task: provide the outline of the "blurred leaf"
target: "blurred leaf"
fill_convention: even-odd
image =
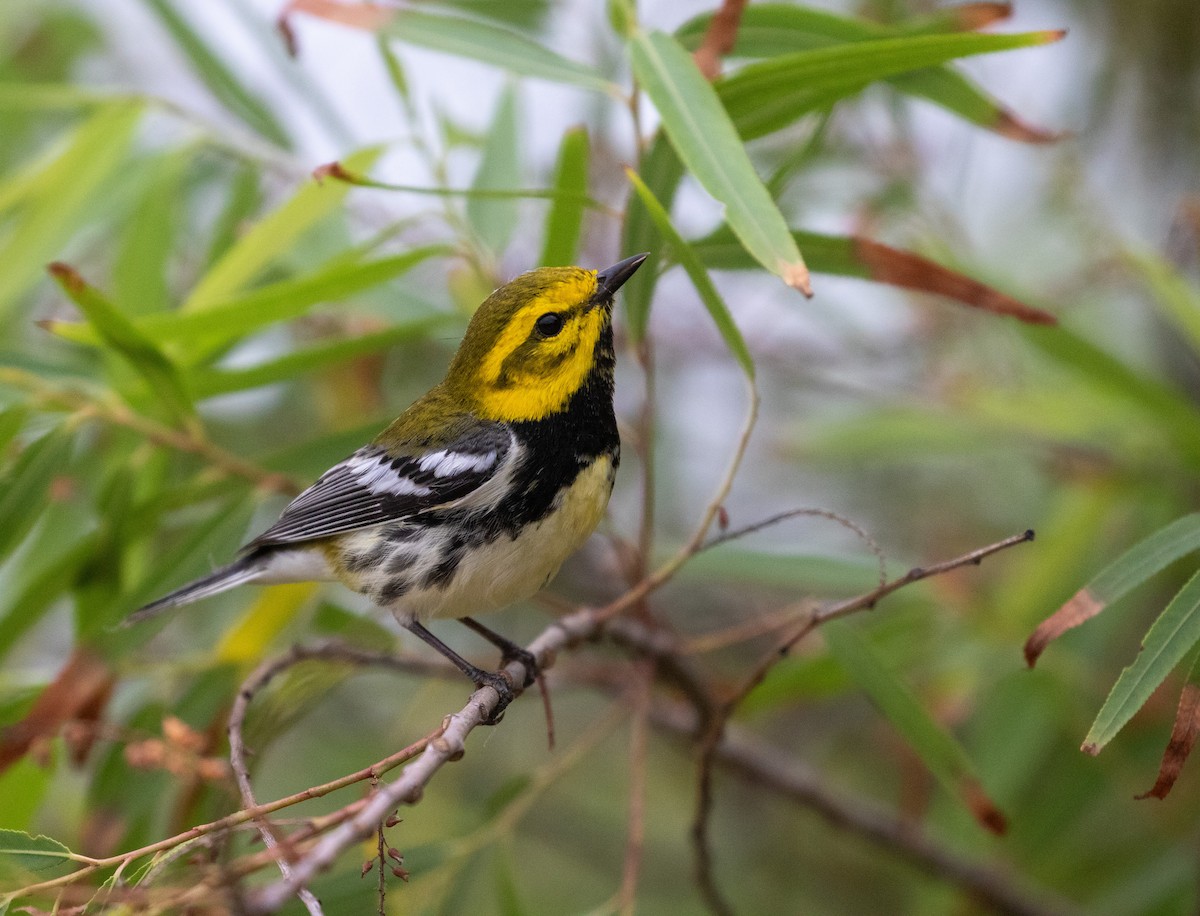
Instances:
[[[520,132],[514,92],[510,85],[501,95],[493,117],[472,186],[474,190],[481,191],[518,187],[520,183]],[[499,255],[505,250],[518,220],[518,205],[515,199],[490,199],[479,197],[468,197],[466,206],[467,217],[471,227],[492,253]]]
[[[636,342],[643,339],[646,332],[653,296],[659,277],[658,265],[662,259],[663,240],[640,197],[633,193],[628,201],[621,251],[626,252],[650,252],[647,261],[621,289],[631,336]],[[669,213],[676,193],[685,168],[664,133],[659,130],[639,166],[639,175],[645,185]],[[739,251],[744,251],[730,232],[730,236]]]
[[[70,864],[71,851],[63,844],[49,837],[42,835],[33,836],[21,831],[0,828],[0,872],[11,877],[14,872],[40,872]]]
[[[983,283],[934,262],[920,255],[857,236],[840,237],[795,230],[793,236],[806,255],[807,262],[813,272],[855,277],[948,297],[978,309],[1016,318],[1027,323],[1051,325],[1057,321],[1053,315],[1009,296]],[[750,270],[756,266],[727,227],[719,227],[716,231],[692,244],[699,259],[711,269]]]
[[[336,258],[311,273],[265,285],[217,302],[202,311],[184,314],[175,312],[147,316],[137,322],[137,329],[153,342],[215,345],[229,343],[271,324],[300,317],[319,304],[344,300],[357,293],[392,280],[429,258],[449,254],[448,246],[435,245],[415,249],[404,254],[367,261],[350,258]],[[46,326],[61,337],[78,342],[97,343],[99,337],[88,328],[74,323],[52,322]]]
[[[37,741],[55,736],[65,723],[75,721],[94,723],[100,719],[116,682],[116,675],[99,653],[84,645],[77,645],[51,682],[42,691],[21,721],[0,731],[0,773],[4,771],[27,754]],[[80,764],[92,742],[89,740],[73,750],[73,763]]]
[[[179,310],[186,312],[199,312],[207,310],[241,290],[290,248],[301,235],[342,205],[350,187],[343,182],[314,179],[305,183],[291,199],[258,222],[226,251],[194,288]],[[380,155],[377,147],[354,153],[344,161],[355,169],[366,169]]]
[[[1093,617],[1178,559],[1200,548],[1200,514],[1191,514],[1173,522],[1137,544],[1107,566],[1065,604],[1039,625],[1027,641],[1024,650],[1027,663],[1032,667],[1050,642]]]
[[[696,253],[680,235],[671,223],[669,215],[633,170],[627,169],[626,174],[638,196],[674,255],[684,268],[728,348],[749,379],[753,380],[755,373],[753,359],[733,318]]]
[[[1084,752],[1093,755],[1098,754],[1148,700],[1150,696],[1200,640],[1200,573],[1196,573],[1184,586],[1154,622],[1144,637],[1140,651],[1134,663],[1123,670],[1096,718],[1082,746]]]
[[[1200,734],[1200,652],[1194,652],[1191,662],[1188,666],[1189,674],[1181,693],[1170,737],[1166,746],[1155,783],[1148,791],[1134,797],[1139,800],[1150,797],[1165,799],[1174,785]]]
[[[575,264],[585,208],[584,203],[588,189],[588,137],[586,129],[581,126],[566,130],[560,143],[554,178],[554,189],[559,195],[553,201],[546,220],[542,253],[538,263],[542,266],[567,266]]]
[[[145,0],[191,63],[193,68],[220,102],[247,125],[263,137],[280,147],[287,149],[291,147],[291,141],[287,133],[266,104],[247,88],[211,48],[209,43],[175,8],[171,0]]]
[[[771,57],[847,43],[940,32],[980,28],[992,19],[986,15],[964,15],[971,7],[989,6],[978,4],[939,10],[926,17],[918,17],[890,26],[806,7],[765,3],[748,5],[743,14],[732,55],[752,58]],[[1048,142],[1059,138],[1057,134],[1024,122],[966,77],[951,67],[942,65],[886,78],[891,87],[907,94],[924,98],[981,127],[1024,142]],[[710,13],[687,22],[676,34],[681,43],[691,51],[698,47],[711,19]]]
[[[874,704],[904,738],[942,785],[965,805],[979,824],[993,833],[1003,834],[1007,828],[1005,816],[986,794],[966,753],[957,740],[932,719],[906,684],[896,677],[859,631],[845,621],[831,621],[821,626],[821,633],[834,655],[855,683],[866,692]]]
[[[242,231],[243,226],[249,222],[261,204],[260,175],[255,169],[248,167],[238,167],[233,173],[232,179],[227,182],[225,202],[213,224],[211,236],[202,267],[207,270],[235,244]]]
[[[67,241],[82,228],[94,198],[126,163],[127,153],[143,111],[138,104],[116,104],[100,110],[75,130],[60,153],[35,172],[21,177],[20,218],[7,233],[0,233],[0,263],[5,267],[0,273],[0,321],[6,317],[18,299],[31,289],[41,275],[45,263],[60,255]],[[5,196],[5,187],[0,185],[0,198]]]
[[[135,204],[120,238],[112,273],[113,297],[130,317],[164,311],[171,305],[168,271],[178,223],[184,173],[193,154],[188,150],[166,155],[143,167],[148,173],[139,198]]]
[[[510,73],[574,85],[620,97],[620,90],[592,68],[565,58],[519,33],[489,22],[461,17],[428,13],[412,9],[393,10],[365,3],[342,3],[329,0],[291,0],[289,10],[302,12],[352,27],[378,32],[403,42],[496,66]]]
[[[217,664],[233,663],[243,668],[258,662],[278,635],[310,601],[320,587],[318,583],[306,582],[273,586],[264,589],[233,626],[226,633],[214,651],[214,658]]]
[[[28,830],[49,789],[53,769],[26,758],[9,768],[0,778],[0,799],[4,800],[4,822],[13,830]],[[0,874],[5,868],[0,864]]]
[[[57,427],[25,447],[4,477],[0,479],[0,517],[4,522],[0,527],[0,559],[8,554],[21,540],[39,517],[41,507],[49,496],[47,492],[54,477],[62,471],[72,448],[72,433]]]
[[[1200,290],[1186,278],[1180,270],[1156,254],[1145,252],[1126,252],[1126,259],[1141,277],[1153,295],[1153,304],[1187,341],[1193,352],[1200,354]]]
[[[93,556],[93,533],[87,525],[80,525],[79,511],[57,513],[52,510],[44,514],[45,531],[35,539],[30,552],[6,584],[5,593],[0,599],[0,658],[6,656],[18,639],[39,621],[74,584],[80,571]],[[70,531],[62,522],[74,522]]]
[[[634,74],[661,114],[664,129],[680,157],[704,187],[725,209],[725,219],[744,246],[767,270],[780,276],[788,284],[811,296],[807,268],[779,210],[764,187],[716,94],[699,72],[690,56],[669,36],[656,32],[635,35],[629,46]]]
[[[61,110],[70,111],[107,106],[120,99],[115,93],[64,83],[20,83],[0,82],[0,111],[46,111]]]
[[[1200,410],[1175,390],[1136,371],[1108,352],[1081,336],[1063,327],[1033,329],[1026,336],[1026,340],[1057,362],[1084,377],[1095,390],[1122,399],[1139,407],[1144,415],[1155,420],[1163,436],[1171,441],[1194,467],[1200,467]]]
[[[935,35],[868,40],[792,53],[749,64],[716,85],[718,96],[743,139],[748,140],[779,130],[809,112],[856,93],[874,81],[940,64],[955,58],[1046,44],[1061,39],[1063,33],[1047,31],[1004,35],[977,34]]]
[[[297,350],[274,360],[250,367],[199,371],[190,377],[191,388],[201,398],[243,390],[288,380],[364,356],[381,352],[401,343],[424,337],[432,330],[457,320],[453,315],[437,315],[396,324],[382,331],[329,342]]]
[[[50,273],[81,311],[111,349],[117,352],[145,379],[154,395],[164,403],[177,418],[186,420],[195,419],[192,400],[176,367],[161,350],[138,329],[115,305],[89,284],[70,266],[56,261],[48,267]]]

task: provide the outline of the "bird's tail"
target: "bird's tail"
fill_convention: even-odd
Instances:
[[[254,580],[264,571],[263,557],[252,553],[182,587],[161,598],[146,605],[133,612],[124,622],[126,626],[135,624],[170,609],[200,600]]]

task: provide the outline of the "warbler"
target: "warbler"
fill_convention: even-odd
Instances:
[[[474,313],[443,381],[422,396],[367,445],[332,467],[288,505],[275,523],[243,547],[231,563],[133,612],[129,623],[245,584],[337,580],[391,612],[399,623],[448,658],[476,684],[492,686],[501,698],[494,717],[512,700],[513,690],[506,676],[476,667],[453,651],[421,623],[432,618],[457,618],[503,650],[502,664],[520,658],[532,682],[537,667],[524,650],[475,621],[472,615],[504,607],[539,591],[597,527],[609,501],[621,452],[613,405],[614,357],[612,325],[614,295],[648,257],[639,253],[601,271],[569,267],[530,270],[493,292]]]

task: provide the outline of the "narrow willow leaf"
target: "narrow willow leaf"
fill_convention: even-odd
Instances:
[[[1083,743],[1082,750],[1091,755],[1098,754],[1149,699],[1153,692],[1200,641],[1200,573],[1196,573],[1184,586],[1155,621],[1144,637],[1141,649],[1134,663],[1124,669],[1106,700]]]
[[[520,185],[520,135],[514,90],[509,85],[501,95],[489,129],[478,167],[472,183],[473,190],[483,191],[516,187]],[[467,198],[467,218],[471,227],[491,252],[498,255],[503,253],[517,224],[518,216],[518,202],[513,199],[491,199],[479,196]]]
[[[65,83],[0,82],[0,111],[42,111],[73,110],[102,107],[120,100],[120,96],[108,91],[91,89]]]
[[[1054,360],[1085,379],[1100,394],[1106,394],[1140,407],[1147,416],[1156,419],[1165,440],[1185,457],[1193,468],[1200,468],[1200,409],[1176,390],[1135,370],[1110,353],[1078,334],[1064,327],[1034,329],[1025,339]]]
[[[101,109],[74,131],[62,152],[37,172],[24,178],[25,193],[19,198],[20,218],[0,246],[0,319],[6,317],[20,297],[30,290],[41,276],[45,264],[60,254],[67,241],[89,221],[90,204],[122,166],[143,111],[138,104],[118,104]]]
[[[807,268],[779,210],[759,178],[727,114],[712,87],[699,72],[690,56],[670,36],[658,32],[636,34],[630,43],[631,61],[636,77],[661,114],[664,129],[683,162],[706,189],[725,209],[725,219],[744,246],[765,268],[805,294],[811,295]]]
[[[213,652],[214,663],[248,666],[258,663],[269,648],[274,639],[289,625],[319,590],[320,585],[314,581],[281,585],[261,591],[255,600],[225,634]]]
[[[1171,734],[1163,754],[1156,781],[1148,791],[1134,797],[1139,800],[1151,797],[1163,799],[1170,793],[1200,734],[1200,651],[1193,651],[1188,667],[1189,673],[1187,681],[1182,689]]]
[[[683,266],[731,353],[749,378],[753,379],[755,373],[753,359],[732,316],[696,253],[672,225],[669,215],[634,171],[627,169],[626,174],[639,198],[678,262]]]
[[[519,33],[495,23],[455,16],[428,13],[412,9],[394,10],[367,3],[345,3],[332,0],[291,0],[289,10],[305,13],[356,28],[374,31],[402,42],[496,66],[507,72],[572,85],[621,97],[620,89],[590,67],[565,58]]]
[[[1200,353],[1200,289],[1184,275],[1182,271],[1155,253],[1149,252],[1126,252],[1126,259],[1143,280],[1153,295],[1152,304],[1177,328],[1188,343],[1194,353]]]
[[[1030,324],[1053,325],[1058,321],[1052,314],[1020,301],[964,274],[954,271],[918,254],[857,236],[841,237],[796,230],[794,236],[813,272],[855,277],[948,297],[980,310],[1013,317]],[[697,254],[710,269],[748,270],[756,265],[725,226],[706,237],[691,243]]]
[[[0,519],[5,520],[0,526],[0,559],[20,542],[38,518],[40,508],[48,497],[47,491],[54,477],[63,471],[71,450],[72,440],[70,433],[62,429],[54,429],[27,445],[0,481]]]
[[[212,92],[224,105],[247,125],[270,142],[286,149],[292,147],[289,136],[268,106],[251,91],[220,58],[205,39],[175,8],[171,0],[145,0],[191,63],[196,72]]]
[[[986,794],[965,751],[957,740],[933,720],[907,685],[896,676],[858,630],[845,621],[832,621],[822,625],[821,632],[834,656],[853,681],[866,692],[874,704],[903,737],[942,785],[965,805],[976,820],[991,832],[1001,834],[1006,831],[1006,820],[1002,812]]]
[[[581,126],[565,131],[559,148],[553,186],[556,194],[546,219],[542,255],[538,263],[542,266],[567,266],[575,263],[585,210],[584,201],[587,191],[589,148],[587,130]]]
[[[169,266],[177,229],[184,172],[193,156],[192,150],[167,154],[152,162],[139,166],[148,173],[141,193],[123,227],[112,272],[112,296],[130,317],[164,311],[170,306]]]
[[[194,416],[192,400],[176,367],[162,351],[150,340],[122,313],[118,307],[90,285],[70,266],[57,262],[49,265],[49,271],[71,299],[80,309],[108,347],[115,351],[143,377],[155,395],[177,418],[188,419]]]
[[[225,196],[225,200],[211,228],[211,234],[202,264],[206,273],[237,241],[243,227],[249,223],[257,212],[261,203],[260,176],[255,168],[240,165],[235,168],[232,178],[223,182],[222,192]]]
[[[1064,605],[1040,624],[1026,642],[1024,651],[1027,664],[1032,667],[1050,642],[1093,617],[1178,559],[1200,548],[1200,514],[1190,514],[1171,523],[1135,545],[1106,567]]]
[[[838,99],[855,94],[870,83],[967,56],[1040,45],[1059,40],[1063,33],[1050,31],[1001,35],[981,34],[935,35],[867,40],[793,53],[749,64],[716,86],[721,101],[743,139],[751,139],[781,129],[807,113],[827,106]]]
[[[16,873],[38,872],[70,864],[72,853],[66,845],[45,835],[34,836],[21,831],[0,828],[0,872],[10,876]]]
[[[378,332],[304,348],[263,364],[244,368],[200,371],[190,378],[192,388],[199,398],[240,391],[289,380],[364,356],[381,352],[401,343],[425,337],[430,331],[456,320],[450,315],[435,315],[409,322],[398,324]]]
[[[634,341],[641,341],[645,335],[654,293],[659,277],[657,266],[662,259],[663,241],[640,197],[633,193],[628,203],[621,251],[626,252],[649,252],[647,262],[622,288],[622,296],[628,320],[629,333]],[[677,189],[684,173],[683,165],[671,144],[660,130],[641,161],[640,176],[643,182],[665,209],[670,212]],[[739,251],[744,252],[730,231],[730,238]],[[747,260],[753,265],[754,261],[747,256]]]
[[[844,43],[980,28],[997,18],[992,4],[978,4],[954,7],[889,26],[801,6],[765,3],[749,5],[743,15],[732,56],[753,58],[772,57]],[[886,79],[895,90],[932,102],[974,124],[1018,141],[1038,143],[1056,140],[1060,135],[1024,122],[965,76],[946,64]],[[712,16],[708,13],[683,25],[676,34],[682,44],[691,51],[700,45]]]
[[[207,309],[239,292],[289,249],[300,236],[342,205],[350,186],[343,182],[313,179],[303,185],[290,200],[257,223],[226,252],[197,284],[181,307],[182,312],[199,312]],[[373,148],[357,152],[345,160],[347,165],[356,169],[366,169],[379,155],[379,149]]]
[[[412,250],[403,254],[370,261],[337,258],[312,273],[266,285],[215,303],[204,311],[184,314],[179,312],[151,315],[137,322],[137,329],[155,343],[198,342],[214,345],[236,340],[271,324],[300,317],[318,304],[336,302],[394,279],[427,259],[452,253],[448,246],[432,245]],[[49,322],[44,326],[58,335],[77,342],[97,344],[100,336],[86,326],[73,323]]]

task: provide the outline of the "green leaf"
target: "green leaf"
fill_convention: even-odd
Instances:
[[[94,287],[86,283],[73,268],[61,263],[53,263],[48,269],[66,293],[79,308],[107,345],[121,355],[146,381],[154,393],[177,418],[188,419],[195,417],[192,400],[176,367],[156,345],[141,333],[136,325]]]
[[[649,252],[647,263],[621,288],[631,337],[637,342],[644,338],[659,274],[656,268],[662,258],[664,242],[640,197],[633,193],[628,204],[621,251],[626,252]],[[679,184],[684,174],[684,167],[671,144],[660,130],[641,162],[639,173],[644,184],[654,195],[665,210],[670,211]],[[739,251],[744,251],[730,231],[730,238]]]
[[[896,729],[943,786],[963,803],[981,825],[994,832],[1004,833],[1005,817],[985,793],[966,752],[955,738],[933,720],[907,685],[896,676],[857,628],[844,621],[830,621],[821,626],[821,632],[835,658],[854,682],[867,693],[872,702]]]
[[[1152,625],[1143,640],[1141,649],[1134,663],[1123,670],[1097,716],[1082,746],[1084,752],[1095,755],[1123,728],[1157,688],[1200,641],[1200,571],[1186,583]]]
[[[434,315],[394,325],[382,331],[308,347],[259,365],[246,368],[201,371],[191,378],[191,385],[197,396],[201,398],[243,390],[284,381],[360,357],[377,353],[401,343],[424,337],[432,330],[457,320],[451,315]]]
[[[40,509],[47,497],[47,491],[54,477],[63,471],[72,446],[71,433],[60,428],[52,430],[25,447],[12,466],[0,481],[0,517],[4,522],[0,527],[0,557],[4,556],[18,544],[38,518]]]
[[[1060,32],[1034,32],[1002,35],[982,34],[930,35],[862,41],[793,53],[750,64],[718,83],[717,94],[743,139],[752,139],[780,129],[806,113],[825,107],[837,100],[856,93],[872,82],[929,67],[960,57],[1040,45],[1061,39]]]
[[[292,248],[294,242],[304,233],[341,206],[351,187],[346,182],[314,179],[305,183],[289,201],[258,222],[227,251],[198,283],[181,307],[182,312],[200,312],[228,299],[248,285],[264,270]],[[347,167],[359,170],[368,168],[381,152],[377,147],[351,154],[344,162]]]
[[[889,26],[800,6],[776,4],[752,4],[744,11],[732,55],[744,57],[771,57],[847,43],[867,41],[975,27],[976,23],[958,16],[953,8]],[[969,79],[949,66],[942,65],[887,78],[887,82],[896,90],[930,101],[983,128],[993,130],[1011,138],[1031,142],[1045,142],[1056,138],[1053,133],[1024,123]],[[705,14],[683,25],[676,34],[681,43],[689,50],[698,48],[713,16]]]
[[[211,48],[209,44],[175,8],[169,0],[145,0],[190,61],[194,69],[217,99],[246,124],[262,136],[276,145],[287,149],[291,147],[291,140],[268,106],[247,88]]]
[[[669,215],[633,170],[627,170],[627,175],[642,203],[679,262],[683,266],[731,353],[749,378],[753,379],[755,374],[753,359],[733,318],[696,253],[672,225]]]
[[[44,166],[7,187],[17,189],[8,195],[0,187],[0,198],[7,196],[20,206],[19,218],[7,234],[0,233],[0,306],[0,319],[5,318],[18,299],[31,289],[41,276],[45,263],[60,255],[67,242],[87,221],[91,203],[126,161],[128,150],[143,111],[139,104],[117,104],[102,109],[76,129],[63,150]]]
[[[54,839],[43,835],[34,836],[21,831],[0,828],[0,874],[38,872],[65,865],[70,863],[72,854],[68,847]]]
[[[806,260],[813,272],[860,278],[944,296],[978,309],[1012,317],[1031,324],[1054,325],[1057,319],[1048,312],[1029,305],[966,275],[954,271],[918,254],[860,237],[838,237],[803,231],[794,231],[793,236],[806,255]],[[726,226],[722,226],[708,236],[691,243],[699,259],[711,269],[741,270],[754,268],[755,264]]]
[[[451,54],[495,66],[509,73],[577,86],[620,98],[622,94],[619,88],[604,78],[592,68],[568,59],[518,33],[491,23],[454,16],[439,15],[404,8],[397,12],[384,29],[384,33],[405,43]]]
[[[1179,331],[1186,340],[1194,353],[1200,353],[1200,290],[1186,278],[1183,272],[1153,252],[1128,252],[1125,257],[1143,280],[1153,295],[1153,304]]]
[[[587,130],[581,126],[566,130],[560,144],[555,171],[554,188],[557,194],[547,215],[542,254],[538,263],[542,266],[566,266],[575,264],[585,209],[587,190],[589,149]]]
[[[690,56],[672,38],[660,32],[640,33],[631,40],[630,49],[634,74],[661,114],[664,129],[684,164],[716,200],[725,206],[725,219],[744,246],[765,268],[805,294],[810,294],[807,268],[779,210],[759,178],[730,120],[709,83],[702,77]]]
[[[472,183],[473,190],[482,191],[517,187],[520,183],[520,133],[514,92],[510,86],[502,93],[489,129],[478,168]],[[491,252],[499,256],[505,249],[518,221],[518,203],[515,199],[472,196],[467,199],[467,217],[471,227]]]
[[[310,274],[265,285],[214,304],[203,311],[185,314],[174,312],[148,316],[137,323],[138,330],[155,343],[199,342],[206,346],[214,346],[239,339],[268,325],[302,316],[317,304],[341,301],[357,293],[385,283],[403,274],[428,258],[453,253],[448,246],[430,245],[402,254],[365,262],[352,258],[336,258]],[[56,322],[47,325],[53,332],[73,341],[95,344],[99,337],[86,326]]]
[[[133,208],[120,239],[112,274],[113,298],[122,304],[126,313],[132,317],[166,310],[170,306],[169,265],[179,219],[179,208],[183,185],[183,175],[193,155],[190,150],[164,155],[152,163],[140,166],[149,173],[140,196]]]

